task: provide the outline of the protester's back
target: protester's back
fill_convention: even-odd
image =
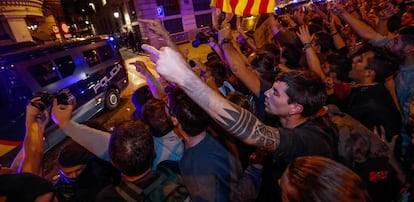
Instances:
[[[158,178],[145,188],[143,189],[131,183],[123,181],[120,185],[116,187],[116,190],[121,197],[125,199],[125,201],[131,201],[130,198],[134,201],[159,202],[165,201],[168,202],[176,202],[185,201],[189,196],[188,192],[183,183],[182,177],[177,172],[178,167],[176,162],[170,161],[165,161],[160,163],[157,169]]]
[[[97,201],[152,201],[156,202],[161,201],[184,201],[187,194],[177,168],[175,173],[171,172],[164,172],[169,169],[153,171],[152,166],[155,155],[153,138],[149,126],[140,119],[133,119],[135,120],[126,121],[117,126],[112,133],[109,144],[109,154],[113,165],[121,171],[122,175],[121,183],[117,185],[110,185],[103,189],[97,197]],[[173,166],[169,165],[168,168],[172,169],[179,166]]]

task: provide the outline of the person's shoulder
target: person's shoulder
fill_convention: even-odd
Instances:
[[[124,201],[121,196],[117,193],[114,185],[109,185],[105,187],[97,194],[96,201],[104,202],[119,201]]]

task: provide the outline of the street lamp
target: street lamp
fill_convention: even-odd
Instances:
[[[118,18],[120,14],[118,13],[120,12],[114,12],[113,14],[115,18]]]

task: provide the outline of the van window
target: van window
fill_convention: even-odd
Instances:
[[[75,69],[75,65],[71,56],[68,55],[63,57],[54,59],[54,61],[56,65],[59,69],[59,73],[60,72],[62,77],[64,78],[69,76],[72,75]]]
[[[100,63],[99,60],[97,52],[95,49],[93,49],[83,52],[84,57],[87,62],[89,66],[90,67],[94,66]]]
[[[59,80],[59,76],[57,70],[51,61],[46,61],[46,62],[29,67],[28,69],[30,73],[42,87],[46,86],[46,85],[50,84]]]
[[[112,48],[108,45],[107,45],[97,48],[97,50],[101,60],[101,62],[103,62],[107,60],[111,59],[115,56],[114,55]]]
[[[6,107],[8,104],[8,94],[7,89],[4,83],[2,83],[6,81],[6,78],[2,78],[1,73],[0,75],[0,112],[2,112],[1,114],[3,115],[5,111]]]

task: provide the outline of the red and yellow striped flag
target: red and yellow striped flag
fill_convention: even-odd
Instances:
[[[275,0],[211,0],[211,4],[210,5],[211,7],[215,7],[221,9],[223,12],[228,13],[233,13],[239,16],[249,16],[251,15],[256,16],[261,14],[274,13],[275,4]]]

